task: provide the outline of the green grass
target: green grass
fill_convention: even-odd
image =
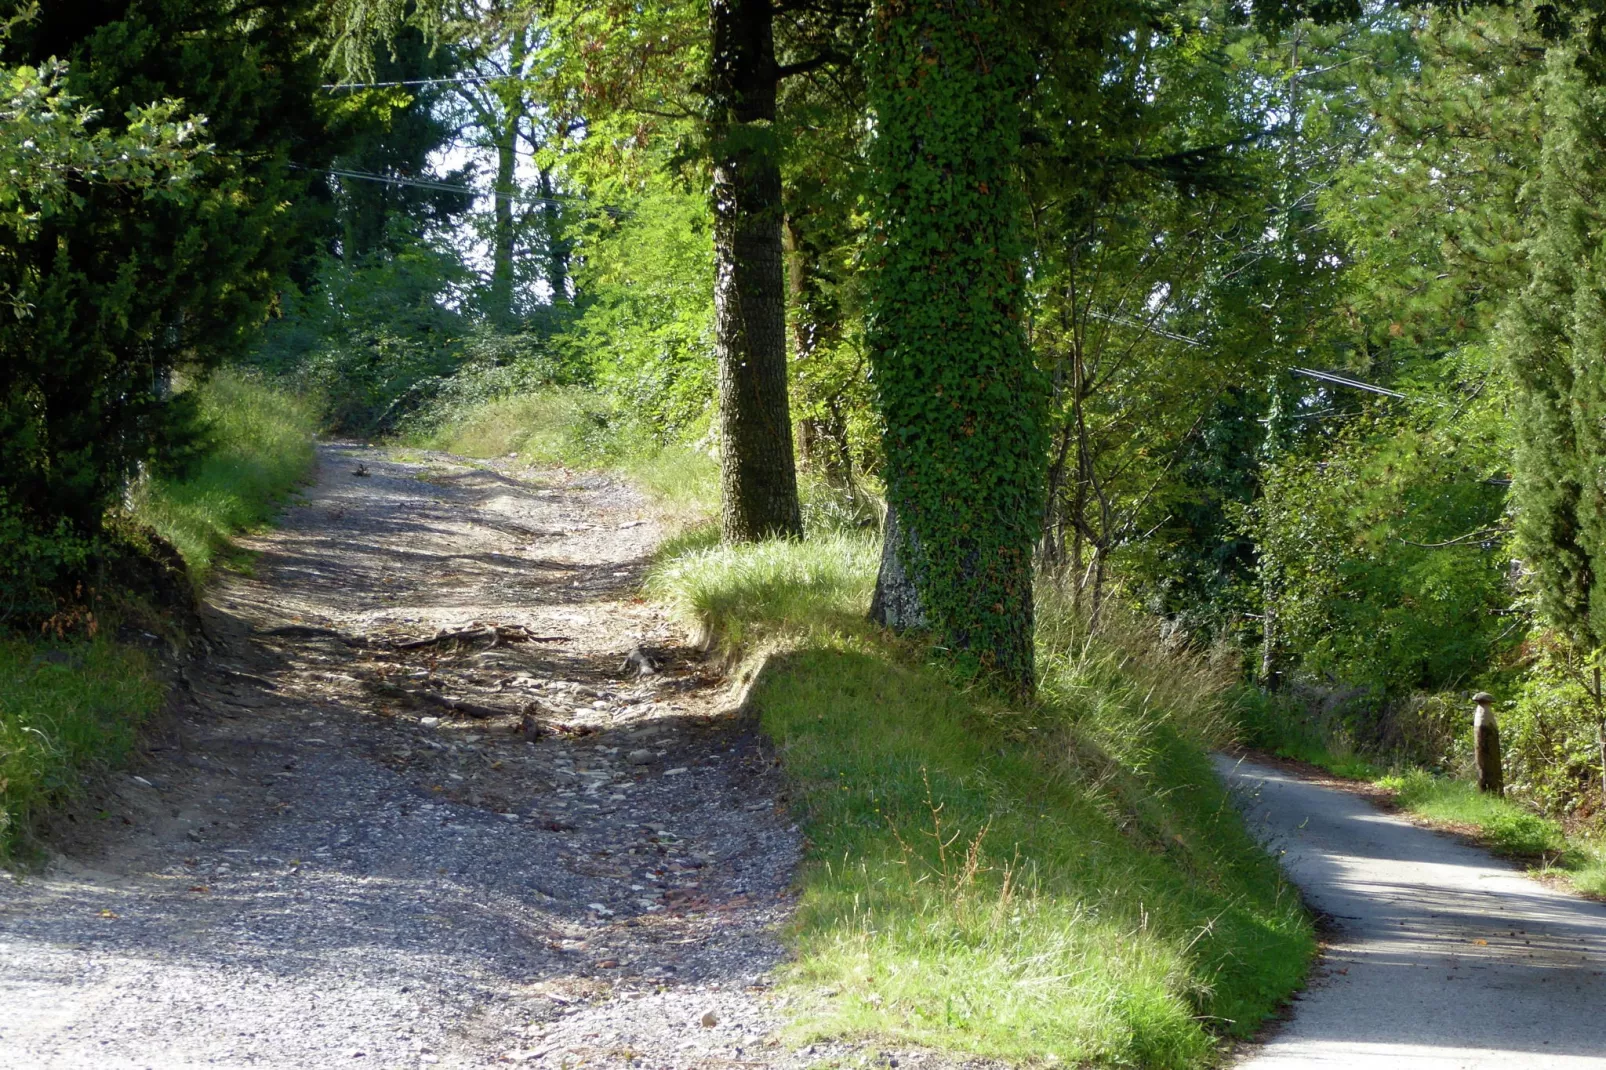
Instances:
[[[1253,844],[1207,761],[1207,748],[1225,730],[1222,670],[1186,653],[1163,653],[1149,628],[1123,620],[1095,638],[1048,598],[1039,635],[1043,680],[1040,703],[1023,709],[960,687],[908,641],[889,638],[862,621],[876,560],[873,540],[844,536],[726,549],[689,536],[660,555],[648,588],[685,620],[708,626],[729,646],[770,651],[751,698],[785,765],[807,841],[799,914],[789,935],[797,955],[791,974],[796,1040],[832,1035],[868,1036],[1003,1059],[1099,1066],[1190,1067],[1210,1064],[1222,1036],[1247,1034],[1301,982],[1314,948],[1311,926],[1271,860]]]
[[[0,639],[0,861],[12,861],[26,854],[35,820],[46,810],[78,794],[85,776],[121,762],[135,746],[138,726],[159,707],[164,693],[144,652],[103,639],[59,648],[21,639]]]
[[[477,459],[513,459],[532,466],[558,466],[581,469],[606,468],[630,477],[653,497],[662,511],[685,524],[694,524],[718,513],[719,466],[708,454],[684,446],[645,444],[625,434],[596,413],[590,392],[575,387],[546,387],[536,391],[477,403],[449,412],[436,422],[425,424],[406,437],[407,444]]]
[[[212,448],[182,479],[150,479],[134,489],[131,512],[137,521],[149,526],[178,549],[198,586],[230,548],[234,534],[265,525],[313,466],[317,407],[244,373],[223,370],[196,388]]]
[[[717,531],[707,526],[693,529],[664,546],[648,579],[647,592],[692,629],[695,643],[732,656],[775,635],[806,638],[850,627],[862,615],[874,584],[879,552],[879,539],[861,533],[835,533],[797,543],[775,541],[736,547],[718,542]]]
[[[87,779],[126,760],[137,743],[139,726],[160,706],[165,691],[149,654],[104,637],[76,643],[53,644],[20,638],[0,638],[0,861],[16,861],[28,855],[37,821],[48,810],[74,797]],[[235,533],[265,524],[314,462],[315,408],[246,375],[223,371],[197,388],[212,447],[184,479],[149,479],[134,489],[130,511],[134,520],[150,526],[179,550],[198,585],[228,551]],[[124,606],[122,612],[143,616],[157,612],[153,607]]]
[[[1474,784],[1415,769],[1380,777],[1375,781],[1379,786],[1394,792],[1396,802],[1405,809],[1431,821],[1478,828],[1485,843],[1504,853],[1525,858],[1559,858],[1567,849],[1566,835],[1559,823],[1528,811],[1508,799],[1479,792]]]

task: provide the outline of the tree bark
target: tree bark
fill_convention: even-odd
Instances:
[[[543,199],[541,208],[545,232],[547,260],[547,280],[552,292],[551,301],[554,305],[567,303],[569,299],[568,286],[570,247],[563,232],[561,215],[550,170],[544,169],[539,173],[540,193]]]
[[[521,89],[519,98],[515,103],[504,98],[500,124],[493,131],[498,162],[494,189],[493,258],[489,312],[494,320],[504,322],[510,321],[514,313],[515,260],[517,232],[514,201],[517,194],[517,153],[520,137],[520,124],[526,114]],[[526,52],[525,33],[521,30],[512,35],[509,45],[509,71],[522,72]]]
[[[895,509],[889,501],[884,526],[884,537],[881,562],[869,612],[870,620],[895,631],[923,630],[930,626],[912,569],[904,559],[918,559],[918,545],[913,532],[900,530]]]
[[[714,165],[711,198],[714,218],[716,359],[718,364],[723,536],[730,543],[802,535],[787,387],[781,178],[773,128],[779,73],[774,54],[772,10],[767,0],[712,0],[712,49],[710,85]]]

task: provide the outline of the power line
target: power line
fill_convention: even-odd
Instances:
[[[489,196],[514,203],[562,205],[565,200],[583,200],[577,197],[558,198],[522,195],[497,191],[483,191],[449,183],[415,179],[407,179],[365,172],[334,168],[318,168],[292,163],[290,167],[299,170],[325,174],[329,176],[382,183],[390,185],[425,189],[440,192],[463,194],[476,197]]]
[[[513,76],[497,75],[495,76],[467,76],[444,78],[417,79],[361,83],[336,83],[320,85],[321,89],[330,91],[378,88],[409,87],[451,84],[480,84],[509,79]]]
[[[1292,373],[1327,382],[1390,397],[1404,399],[1406,395],[1399,392],[1336,373],[1320,371],[1306,368],[1292,367],[1288,369]]]

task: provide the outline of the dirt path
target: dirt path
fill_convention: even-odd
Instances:
[[[1314,906],[1331,917],[1336,930],[1315,981],[1294,1004],[1291,1019],[1240,1065],[1245,1070],[1399,1070],[1578,1070],[1606,1068],[1606,906],[1549,889],[1475,848],[1381,812],[1357,794],[1313,784],[1280,769],[1220,757],[1217,765],[1229,782],[1243,789],[1251,829],[1266,841]]]
[[[0,1068],[478,1066],[491,1064],[685,1066],[809,1063],[812,1056],[776,1045],[778,1010],[768,983],[782,952],[774,934],[800,846],[772,759],[655,611],[632,596],[658,530],[646,506],[629,488],[595,477],[546,472],[527,479],[443,458],[333,445],[323,450],[320,479],[278,530],[253,541],[254,574],[225,579],[204,611],[215,654],[189,672],[190,697],[137,776],[122,777],[100,820],[43,873],[0,885]],[[495,624],[498,634],[397,650],[390,641]],[[640,680],[620,663],[640,641],[660,668]],[[457,700],[456,711],[409,691]]]

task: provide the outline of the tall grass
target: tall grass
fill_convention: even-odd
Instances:
[[[0,861],[14,860],[27,846],[34,821],[51,806],[76,795],[86,774],[121,762],[134,747],[138,726],[158,708],[164,691],[153,675],[148,657],[138,650],[102,639],[65,648],[50,647],[20,639],[0,639]]]
[[[880,541],[867,534],[839,532],[800,542],[770,541],[747,546],[720,543],[711,529],[703,527],[667,546],[648,578],[647,592],[691,629],[696,644],[731,655],[774,635],[800,637],[851,629],[862,615],[874,584]]]
[[[225,369],[196,387],[210,448],[189,473],[178,479],[149,479],[136,487],[130,499],[133,518],[149,526],[179,549],[196,583],[202,583],[235,534],[268,523],[290,491],[309,473],[315,459],[313,442],[318,420],[316,405],[275,388],[248,373]]]
[[[1222,702],[1227,671],[1183,649],[1164,650],[1141,620],[1120,618],[1093,635],[1054,598],[1045,598],[1039,634],[1041,700],[1023,708],[962,687],[908,643],[888,638],[862,620],[877,560],[874,540],[840,534],[824,539],[733,548],[694,543],[668,548],[649,578],[649,591],[727,645],[767,646],[773,653],[751,696],[791,778],[808,845],[800,910],[792,932],[798,1036],[869,1035],[990,1057],[1108,1066],[1191,1067],[1209,1064],[1222,1034],[1246,1034],[1299,983],[1314,946],[1309,924],[1270,860],[1253,844],[1208,764],[1205,747],[1231,730]]]

